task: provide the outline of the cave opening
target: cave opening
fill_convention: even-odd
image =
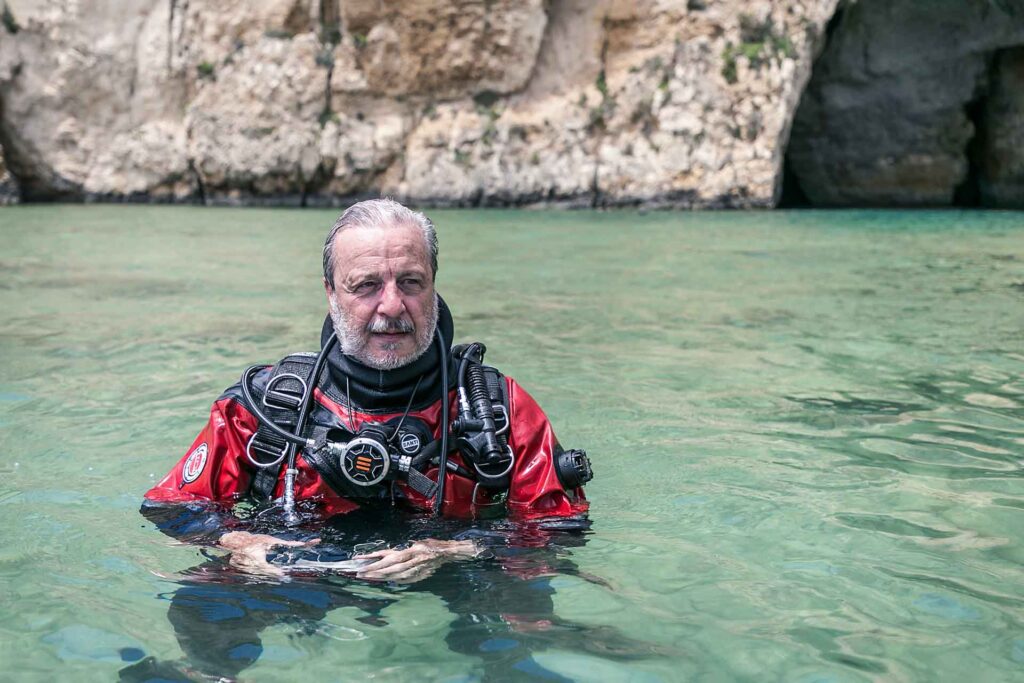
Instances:
[[[777,207],[782,209],[805,208],[810,208],[812,204],[800,184],[799,179],[794,171],[788,153],[784,159],[783,170],[782,187]]]
[[[967,168],[964,180],[954,191],[953,205],[960,207],[1001,208],[1024,208],[1024,156],[1021,152],[1024,135],[1024,46],[1012,45],[995,51],[987,56],[984,76],[979,82],[975,97],[965,106],[964,114],[973,126],[971,138],[964,147],[964,159]]]
[[[966,145],[964,155],[967,168],[963,181],[954,188],[952,206],[967,208],[976,208],[982,205],[981,184],[982,171],[981,167],[985,148],[985,112],[987,96],[986,90],[982,90],[980,94],[966,104],[964,110],[965,115],[973,127],[973,133]]]

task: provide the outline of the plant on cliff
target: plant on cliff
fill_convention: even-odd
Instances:
[[[264,36],[271,39],[290,39],[294,38],[295,34],[287,29],[269,29],[264,31]]]
[[[215,67],[211,62],[203,61],[196,66],[197,73],[199,78],[208,79],[212,79],[215,71]]]
[[[790,39],[785,34],[777,33],[770,18],[760,22],[749,15],[743,14],[740,18],[740,29],[741,41],[739,45],[727,42],[723,55],[722,75],[729,84],[737,83],[737,59],[742,56],[747,59],[751,68],[756,70],[774,58],[794,58],[797,52]]]
[[[14,34],[18,33],[20,27],[6,2],[4,2],[0,13],[0,22],[9,33]]]
[[[612,114],[615,108],[615,102],[613,97],[609,93],[604,70],[602,68],[595,82],[595,87],[601,95],[601,103],[589,110],[589,116],[588,127],[591,131],[598,130],[603,130],[606,128],[607,120]],[[585,98],[580,100],[585,103]]]

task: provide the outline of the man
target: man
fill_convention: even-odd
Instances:
[[[234,565],[266,574],[282,571],[266,561],[273,547],[307,545],[316,541],[288,540],[239,528],[245,523],[202,506],[212,502],[229,507],[250,495],[297,504],[307,516],[322,518],[350,513],[383,500],[414,510],[470,519],[503,504],[510,518],[525,521],[555,518],[584,520],[588,505],[580,488],[589,478],[589,465],[579,452],[563,452],[543,411],[517,383],[482,365],[482,347],[473,344],[452,359],[453,318],[434,288],[437,265],[437,235],[430,219],[387,198],[358,203],[344,212],[328,234],[323,253],[325,291],[329,312],[322,334],[321,359],[290,356],[276,366],[249,372],[214,403],[208,423],[181,461],[148,493],[142,510],[170,534],[213,542],[231,552]],[[475,540],[426,538],[403,548],[388,548],[362,556],[373,561],[359,573],[366,578],[408,581],[423,579],[445,562],[475,558],[485,549]],[[304,427],[290,440],[303,446],[292,450],[272,424],[283,424]],[[167,508],[187,503],[207,516],[166,516]],[[312,384],[306,425],[298,404]],[[445,415],[458,416],[451,437],[442,431]]]

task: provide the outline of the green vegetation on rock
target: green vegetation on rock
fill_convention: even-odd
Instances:
[[[20,27],[7,4],[4,3],[0,12],[0,22],[9,33],[14,34],[18,33]]]
[[[741,56],[746,57],[752,69],[757,69],[775,57],[796,58],[796,50],[788,36],[776,32],[770,19],[763,22],[758,22],[748,15],[741,15],[740,20],[741,42],[738,46],[728,42],[723,53],[722,75],[729,84],[737,82],[737,58]]]

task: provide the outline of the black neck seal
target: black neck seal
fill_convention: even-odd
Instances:
[[[404,412],[415,389],[416,397],[410,409],[417,410],[425,408],[440,399],[441,381],[440,352],[435,338],[424,354],[410,364],[391,370],[380,370],[372,368],[341,352],[340,343],[334,346],[327,358],[327,372],[319,386],[333,401],[348,406],[347,396],[350,392],[353,410],[369,413]],[[448,305],[438,296],[438,325],[449,348],[446,354],[449,360],[449,376],[453,376],[454,367],[451,363],[450,345],[454,335],[454,324]],[[334,329],[330,316],[325,319],[321,335],[321,349]]]

